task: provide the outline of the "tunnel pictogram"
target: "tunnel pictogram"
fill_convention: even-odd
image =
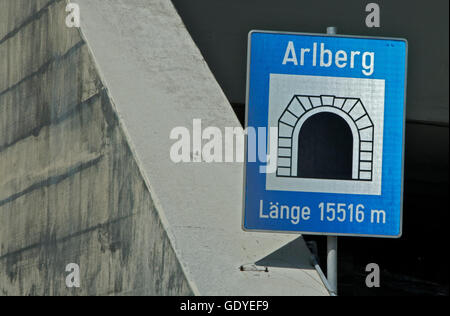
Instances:
[[[328,95],[313,96],[305,95],[294,95],[279,118],[278,123],[279,132],[278,139],[277,177],[287,177],[325,179],[353,180],[372,181],[374,130],[374,125],[360,98],[339,97]]]

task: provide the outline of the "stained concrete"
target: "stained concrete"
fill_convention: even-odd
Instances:
[[[281,234],[246,233],[241,230],[243,164],[239,163],[216,164],[200,163],[175,164],[170,160],[169,151],[174,141],[169,139],[170,130],[177,126],[191,127],[193,118],[201,118],[204,126],[240,126],[236,116],[169,0],[80,0],[82,29],[70,29],[64,26],[66,0],[38,1],[33,5],[0,0],[0,6],[7,9],[0,15],[0,295],[104,295],[328,295],[327,291],[309,261],[310,254],[301,236]],[[71,262],[80,263],[82,287],[68,290],[65,285],[65,265]]]
[[[155,209],[155,205],[133,157],[106,89],[99,78],[87,46],[79,31],[65,27],[65,1],[22,1],[0,0],[0,39],[0,295],[188,295],[193,294]],[[81,287],[69,289],[65,283],[65,266],[72,262],[79,264],[81,273]]]

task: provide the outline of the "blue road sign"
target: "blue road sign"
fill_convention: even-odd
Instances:
[[[261,146],[255,149],[256,142],[247,135],[245,168],[243,230],[255,231],[290,232],[312,234],[387,237],[400,237],[402,230],[402,210],[407,44],[403,39],[253,31],[249,35],[248,51],[246,128],[265,128],[263,140],[264,151],[269,157],[265,162],[249,159]]]

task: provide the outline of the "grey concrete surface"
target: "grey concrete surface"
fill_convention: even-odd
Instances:
[[[151,196],[136,164],[104,86],[100,81],[87,46],[78,29],[68,29],[65,25],[65,1],[26,1],[0,0],[0,39],[0,295],[188,295],[193,294],[162,225]],[[68,263],[79,263],[81,275],[81,288],[67,288],[65,282],[66,275],[65,268]]]
[[[213,295],[327,295],[326,291],[315,270],[309,264],[295,265],[296,261],[307,263],[310,255],[301,238],[297,252],[281,258],[287,267],[269,267],[269,272],[251,271],[239,272],[240,265],[251,264],[264,258],[294,240],[299,236],[279,234],[248,233],[241,231],[243,165],[238,163],[219,164],[197,163],[174,163],[170,160],[169,151],[174,141],[169,139],[170,131],[177,126],[184,126],[192,130],[192,119],[200,118],[204,127],[215,126],[221,128],[240,125],[231,107],[169,0],[78,0],[82,12],[81,27],[116,106],[139,164],[153,195],[158,201],[160,215],[166,224],[166,229],[173,242],[175,250],[190,280],[198,288],[198,294]]]
[[[38,1],[33,5],[6,0],[0,0],[0,26],[0,295],[328,295],[318,275],[309,262],[310,254],[301,236],[279,234],[246,233],[241,230],[242,164],[173,163],[168,154],[173,141],[169,139],[170,130],[177,126],[191,127],[193,118],[201,118],[204,126],[240,126],[236,116],[169,0],[78,0],[81,10],[81,31],[64,26],[66,0]],[[65,288],[65,265],[70,262],[79,263],[81,270],[81,286],[78,290]]]

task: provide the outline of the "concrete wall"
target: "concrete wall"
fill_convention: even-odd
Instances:
[[[173,163],[168,155],[174,142],[169,137],[170,131],[177,126],[192,127],[193,118],[201,118],[204,126],[241,126],[230,105],[170,1],[164,0],[77,0],[81,10],[81,30],[69,29],[64,25],[66,0],[28,1],[0,0],[0,30],[0,295],[98,294],[213,295],[328,295],[327,291],[310,262],[310,253],[300,235],[248,233],[241,230],[243,164]],[[71,262],[80,263],[82,288],[69,290],[65,286],[65,265]]]
[[[170,149],[176,141],[169,138],[171,131],[180,125],[192,131],[193,119],[201,119],[203,128],[214,126],[220,128],[241,126],[238,119],[200,52],[190,36],[171,2],[167,0],[76,0],[81,9],[81,28],[113,99],[136,158],[153,196],[158,200],[158,210],[181,263],[198,294],[209,295],[324,295],[328,294],[319,276],[310,263],[310,253],[300,235],[247,232],[242,231],[242,215],[243,163],[174,163],[170,157]],[[253,267],[257,262],[264,266],[257,268]],[[249,267],[242,271],[238,268],[242,265]],[[196,153],[191,147],[191,157]]]
[[[65,0],[0,0],[0,295],[98,295],[111,294],[160,295],[188,295],[192,292],[156,210],[154,202],[138,168],[107,92],[100,79],[87,45],[78,29],[65,27]],[[70,262],[79,263],[81,271],[81,288],[68,289],[65,284],[65,267]]]

